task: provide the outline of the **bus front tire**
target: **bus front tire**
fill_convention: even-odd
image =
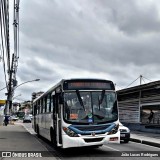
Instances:
[[[124,143],[128,143],[130,141],[128,140],[124,140]]]

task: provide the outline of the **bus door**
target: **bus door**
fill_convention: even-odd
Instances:
[[[60,95],[58,94],[56,94],[52,96],[54,104],[53,113],[53,120],[54,136],[54,141],[55,145],[60,146],[62,146],[62,134],[61,127],[62,129],[61,122],[61,107],[59,103],[59,101]]]
[[[57,119],[56,123],[57,131],[57,144],[58,146],[62,146],[62,132],[61,117],[61,109],[60,98],[60,94],[56,94],[56,108],[55,106],[56,110],[56,115]]]

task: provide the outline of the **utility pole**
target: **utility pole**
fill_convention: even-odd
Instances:
[[[10,114],[10,111],[12,107],[12,97],[13,91],[12,82],[13,68],[14,58],[14,54],[13,52],[12,56],[11,69],[10,67],[9,74],[9,79],[8,86],[7,101],[7,105],[5,110],[5,114]]]
[[[1,22],[0,26],[1,30],[0,29],[1,34],[2,48],[2,55],[0,55],[0,62],[3,55],[3,59],[4,67],[3,65],[5,76],[6,86],[7,90],[6,97],[7,95],[7,100],[5,110],[5,114],[10,114],[10,111],[12,107],[12,99],[14,91],[14,87],[17,86],[16,74],[17,70],[19,54],[19,6],[20,0],[14,0],[13,3],[13,11],[14,9],[13,16],[13,27],[14,31],[13,35],[14,39],[14,54],[13,52],[12,57],[11,59],[10,48],[10,44],[9,37],[10,39],[9,32],[9,0],[1,0],[0,6],[1,12],[0,16]],[[6,67],[7,65],[8,77],[8,81],[7,83],[6,72]],[[6,59],[5,56],[5,51],[6,53]]]

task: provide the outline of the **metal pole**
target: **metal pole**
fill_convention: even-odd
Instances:
[[[142,83],[142,75],[140,75],[140,86]]]
[[[139,119],[138,120],[140,124],[141,121],[141,90],[140,88],[139,95]]]
[[[5,114],[10,114],[10,110],[12,107],[12,78],[13,68],[14,58],[14,54],[12,54],[12,62],[11,67],[9,71],[9,77],[8,88],[7,103],[5,111]]]

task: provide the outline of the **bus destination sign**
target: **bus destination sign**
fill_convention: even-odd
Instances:
[[[76,89],[102,89],[109,90],[113,89],[111,82],[91,82],[85,81],[87,82],[82,81],[84,82],[68,82],[64,88],[69,90]]]

